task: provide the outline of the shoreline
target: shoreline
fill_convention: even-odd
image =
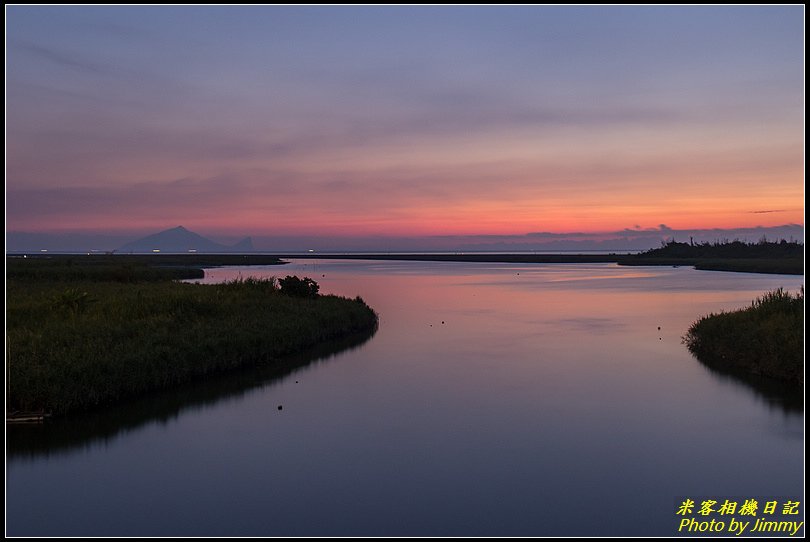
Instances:
[[[90,269],[114,264],[128,267],[148,267],[159,271],[184,270],[188,275],[177,278],[201,278],[202,269],[225,266],[286,265],[285,259],[324,259],[398,261],[539,264],[548,263],[559,264],[612,263],[625,266],[667,266],[671,267],[688,266],[701,270],[771,274],[804,275],[804,257],[763,258],[739,257],[682,257],[650,256],[643,254],[600,254],[566,253],[544,254],[510,253],[302,253],[279,252],[256,254],[59,254],[54,253],[42,254],[15,253],[6,255],[8,278],[14,277],[32,262],[49,261],[54,268],[63,263],[87,264]]]
[[[548,263],[558,264],[613,263],[624,266],[676,267],[689,266],[699,270],[771,274],[804,275],[803,259],[792,258],[776,259],[734,258],[720,258],[652,259],[639,255],[613,254],[584,254],[580,253],[564,254],[495,254],[473,253],[445,254],[418,253],[398,254],[296,254],[280,253],[275,256],[281,259],[340,259],[363,260],[443,262],[494,263],[515,263],[519,264]]]

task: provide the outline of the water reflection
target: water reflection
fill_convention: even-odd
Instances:
[[[680,337],[699,315],[742,307],[766,290],[800,285],[801,278],[697,271],[687,268],[622,268],[612,265],[525,265],[411,262],[298,261],[280,268],[216,269],[207,282],[246,276],[298,275],[316,278],[324,293],[363,298],[381,317],[375,339],[339,358],[269,384],[263,376],[239,385],[219,398],[165,407],[120,429],[121,420],[112,413],[101,415],[108,427],[72,445],[68,436],[46,457],[37,445],[17,446],[7,465],[8,534],[12,535],[225,536],[674,536],[678,525],[673,504],[677,496],[786,496],[803,501],[803,414],[766,406],[762,394],[740,382],[708,373],[685,349]],[[215,398],[227,383],[216,381]]]
[[[324,363],[340,353],[354,350],[370,340],[376,329],[368,333],[362,333],[322,343],[295,355],[288,356],[273,364],[234,371],[206,380],[191,382],[174,389],[162,391],[101,410],[56,419],[43,424],[6,425],[8,459],[56,454],[75,448],[89,446],[100,441],[109,443],[120,436],[150,423],[167,423],[187,411],[197,410],[224,400],[237,398],[252,390],[270,386],[315,364]]]
[[[802,414],[804,407],[804,394],[801,387],[775,379],[753,374],[728,367],[714,365],[697,357],[693,356],[714,378],[721,382],[730,383],[734,385],[743,385],[768,406],[782,411],[787,414]]]

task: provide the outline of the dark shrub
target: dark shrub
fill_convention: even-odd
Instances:
[[[295,297],[310,298],[314,298],[318,296],[319,286],[315,281],[307,277],[301,279],[295,276],[287,276],[284,278],[278,280],[281,293]]]

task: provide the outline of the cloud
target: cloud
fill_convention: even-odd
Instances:
[[[660,224],[656,227],[643,228],[639,225],[634,225],[633,228],[626,228],[620,231],[622,233],[629,234],[646,233],[657,232],[670,233],[674,231],[674,230],[665,224]]]
[[[187,215],[191,211],[196,214],[217,213],[222,209],[232,209],[235,201],[239,202],[256,187],[255,172],[225,173],[205,178],[180,178],[169,181],[148,181],[118,185],[100,186],[54,187],[26,189],[8,189],[7,194],[7,220],[9,224],[20,223],[31,223],[33,216],[37,220],[49,223],[62,221],[67,224],[81,222],[82,218],[97,222],[105,220],[119,223],[122,216],[136,219],[140,216],[164,216],[169,219],[176,215]]]
[[[17,40],[12,42],[12,46],[31,55],[57,65],[71,69],[85,74],[106,75],[115,71],[112,67],[89,61],[80,55],[75,54],[27,42]]]
[[[548,232],[520,235],[458,236],[441,238],[441,246],[447,250],[484,251],[623,251],[645,250],[658,247],[663,239],[673,238],[680,241],[686,241],[692,238],[694,242],[713,242],[728,239],[737,239],[750,242],[757,241],[764,237],[771,240],[790,239],[804,241],[804,227],[796,223],[771,227],[692,229],[675,230],[662,225],[657,228],[584,233],[574,232],[552,233]],[[428,238],[436,241],[440,238]]]

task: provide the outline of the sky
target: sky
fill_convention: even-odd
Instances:
[[[134,6],[6,6],[6,232],[132,236],[179,226],[216,238],[387,239],[395,249],[398,239],[637,231],[728,230],[804,225],[804,6],[670,7],[523,6],[415,7],[322,6],[162,7]]]

